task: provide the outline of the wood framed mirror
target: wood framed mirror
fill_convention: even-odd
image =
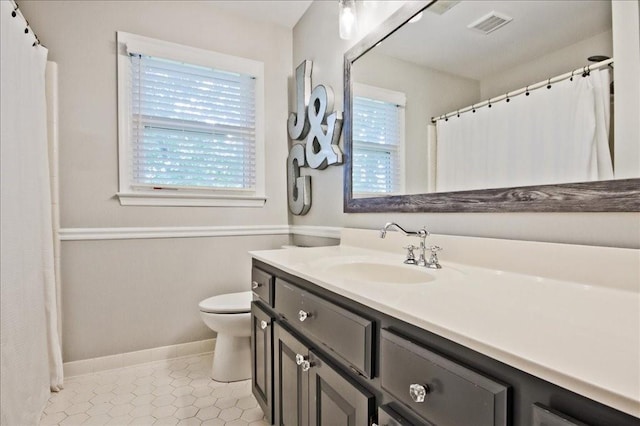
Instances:
[[[611,14],[609,2],[557,2],[455,1],[440,0],[408,2],[344,55],[344,213],[387,212],[603,212],[640,211],[640,178],[635,174],[616,173],[613,136],[608,139],[612,178],[569,179],[529,184],[509,184],[519,179],[507,178],[505,183],[467,189],[441,190],[434,183],[445,179],[434,171],[438,157],[434,153],[441,141],[437,139],[436,148],[410,145],[425,139],[414,135],[429,133],[427,127],[439,118],[458,119],[462,111],[470,116],[478,108],[491,108],[491,100],[501,98],[502,102],[525,96],[524,89],[515,95],[520,88],[531,87],[517,81],[539,82],[563,74],[552,67],[537,72],[545,78],[536,77],[535,72],[520,76],[492,75],[492,82],[486,83],[486,74],[495,74],[495,65],[505,69],[525,69],[534,71],[541,59],[566,56],[568,46],[576,45],[584,51],[599,55],[611,45]],[[354,152],[354,139],[362,140],[362,131],[354,138],[354,127],[362,128],[361,118],[354,119],[354,98],[358,96],[356,115],[368,107],[359,103],[371,90],[389,98],[396,107],[405,109],[400,131],[405,139],[399,162],[406,166],[397,173],[404,189],[379,192],[361,187],[366,167],[390,168],[372,155],[370,163],[358,159],[363,151]],[[525,44],[528,33],[522,29],[521,40],[513,39],[523,24],[520,13],[539,21],[541,17],[557,17],[561,12],[576,19],[581,27],[592,27],[591,33],[580,35],[581,39],[562,40],[563,45]],[[444,19],[457,18],[467,26],[468,17],[480,14],[481,9],[466,11],[464,7],[481,4],[490,12],[505,10],[509,13],[496,13],[497,18],[514,16],[513,21],[494,33],[479,36],[470,32],[460,36],[442,33],[457,26]],[[395,90],[405,82],[413,81],[416,67],[428,67],[427,73],[445,76],[418,89]],[[473,38],[485,43],[492,39],[509,39],[509,45],[494,45],[491,52],[468,42]],[[594,3],[600,10],[549,10],[552,3],[562,7],[584,3]],[[423,102],[428,104],[429,98],[441,100],[440,105],[416,112],[410,109]],[[554,68],[573,72],[577,67],[570,61],[557,60]],[[456,62],[447,58],[447,53],[454,53],[457,59],[473,53],[488,58],[484,64],[478,56]],[[534,6],[539,10],[518,11],[509,7],[509,3]],[[474,93],[463,92],[458,82],[463,80],[476,87]],[[413,95],[427,86],[431,87],[421,99],[412,99]],[[491,57],[496,51],[513,53],[512,57]],[[400,72],[400,66],[413,68],[414,74]],[[608,17],[601,17],[603,4],[609,8]],[[416,184],[415,179],[429,182],[426,188]],[[442,45],[442,49],[429,51],[422,48]],[[414,116],[418,116],[418,132],[413,127]],[[553,32],[538,27],[538,35]],[[526,53],[531,62],[523,63],[522,52]],[[615,142],[640,145],[640,141],[620,141]],[[456,40],[468,47],[458,51]],[[540,53],[540,49],[550,52],[548,57]],[[455,66],[463,67],[464,72],[457,72]],[[401,104],[397,99],[406,99],[406,106]],[[605,46],[596,52],[592,46]],[[582,46],[587,38],[592,45]],[[468,166],[453,166],[462,171]],[[580,59],[588,66],[587,56]],[[354,171],[360,174],[354,181]],[[419,24],[427,29],[417,30]],[[499,85],[509,81],[511,86]],[[557,21],[549,25],[558,27]],[[619,174],[627,178],[616,179]],[[635,147],[630,152],[640,152]],[[631,162],[640,162],[640,157]]]

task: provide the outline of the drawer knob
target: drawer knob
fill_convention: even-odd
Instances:
[[[296,362],[297,365],[301,365],[306,359],[306,357],[304,355],[300,354],[296,354],[295,358]]]
[[[262,284],[256,281],[252,281],[252,289],[256,289],[262,286]]]
[[[267,321],[263,320],[261,320],[260,325],[260,326],[262,330],[266,329],[268,325]]]
[[[415,384],[411,384],[409,390],[410,395],[413,401],[417,403],[421,403],[425,401],[425,397],[429,392],[429,388],[427,385]]]
[[[299,315],[299,319],[302,323],[303,322],[308,318],[312,316],[311,313],[307,312],[303,311],[305,310],[300,310],[298,314]]]

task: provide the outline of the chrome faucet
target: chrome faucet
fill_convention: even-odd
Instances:
[[[387,231],[391,228],[395,228],[406,236],[416,236],[421,239],[419,247],[411,245],[404,247],[408,250],[406,259],[403,263],[410,264],[437,269],[441,268],[437,258],[436,252],[443,249],[437,246],[429,247],[431,255],[427,261],[425,253],[427,249],[425,242],[430,233],[424,227],[417,231],[407,231],[395,222],[387,222],[380,231],[380,238],[385,238]],[[418,259],[416,261],[413,251],[415,248],[419,248],[420,252]]]

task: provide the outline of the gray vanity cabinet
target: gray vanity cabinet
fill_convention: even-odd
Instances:
[[[258,260],[254,259],[252,277],[256,300],[252,305],[253,392],[271,424],[293,426],[525,426],[640,426],[640,419],[621,412],[498,361],[423,329],[397,319]]]
[[[253,301],[251,305],[251,348],[252,386],[253,392],[268,421],[271,422],[273,418],[273,350],[272,346],[273,340],[273,331],[274,317],[261,306],[260,302]]]

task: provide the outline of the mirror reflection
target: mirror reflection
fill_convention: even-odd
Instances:
[[[613,124],[613,67],[611,5],[609,1],[440,1],[432,5],[352,63],[352,185],[354,198],[606,180],[615,178]]]

